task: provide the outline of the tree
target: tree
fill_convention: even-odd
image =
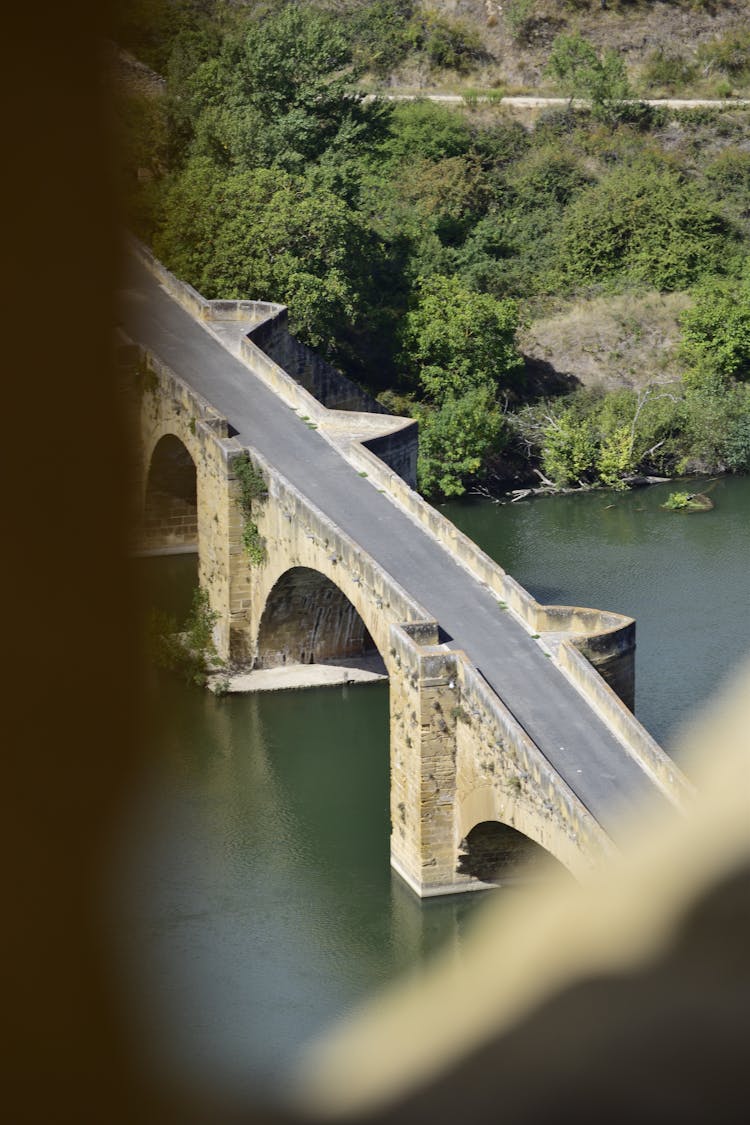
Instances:
[[[695,304],[683,313],[680,320],[683,333],[681,351],[692,372],[692,379],[700,378],[702,373],[713,373],[722,377],[743,380],[750,380],[750,271],[740,283],[713,278],[695,291]]]
[[[747,471],[750,466],[750,384],[733,382],[728,385],[724,377],[705,375],[701,381],[688,386],[685,401],[684,453],[677,471]]]
[[[597,450],[596,434],[589,418],[580,418],[574,410],[567,409],[558,416],[550,417],[544,433],[541,452],[543,471],[556,484],[562,486],[578,483],[594,466]]]
[[[383,111],[378,107],[367,108],[352,85],[352,51],[346,37],[333,18],[311,9],[293,4],[249,29],[245,38],[234,84],[236,95],[259,113],[265,125],[260,139],[262,163],[275,162],[290,170],[303,170],[307,161],[316,159],[331,145],[346,125],[350,144],[356,140],[355,122],[364,131],[370,121]]]
[[[271,300],[290,304],[290,327],[313,347],[321,347],[333,357],[344,326],[360,314],[362,289],[367,284],[367,263],[377,259],[378,248],[361,219],[333,194],[320,190],[311,192],[305,182],[274,169],[226,172],[205,157],[192,159],[175,178],[165,200],[165,219],[154,241],[156,254],[172,269],[208,297]]]
[[[593,114],[603,120],[611,121],[615,119],[622,102],[629,96],[630,90],[623,59],[615,50],[608,49],[601,58],[593,45],[576,32],[572,35],[559,35],[553,43],[547,70],[555,79],[561,88],[571,99],[577,96],[590,99]]]
[[[513,340],[519,317],[515,302],[498,300],[469,290],[456,279],[437,275],[420,281],[416,304],[406,316],[402,339],[404,360],[413,385],[419,385],[428,402],[416,411],[420,420],[419,481],[424,492],[458,496],[465,490],[465,481],[479,473],[489,453],[497,448],[505,425],[498,401],[499,394],[517,385],[522,365]]]
[[[415,101],[398,106],[393,113],[388,136],[383,145],[383,154],[390,163],[410,162],[419,158],[437,161],[449,157],[462,156],[469,152],[472,144],[472,132],[464,117],[454,111],[427,101]]]
[[[634,166],[617,169],[603,180],[582,192],[564,212],[557,250],[557,276],[550,279],[553,286],[565,282],[590,283],[615,281],[618,277],[668,291],[686,288],[707,272],[721,273],[732,261],[732,231],[721,214],[698,187],[670,168],[639,161]]]
[[[369,4],[356,9],[349,15],[346,27],[356,57],[360,59],[363,67],[379,77],[386,78],[417,44],[418,28],[413,18],[415,5],[412,0],[372,0]]]
[[[503,416],[496,402],[494,386],[480,383],[459,397],[449,394],[437,409],[423,408],[417,412],[420,422],[420,437],[418,467],[419,488],[427,495],[438,493],[448,496],[464,494],[468,480],[480,473],[489,454],[498,451],[505,442],[505,428]]]
[[[440,406],[450,397],[457,399],[478,386],[491,386],[496,396],[503,389],[508,390],[518,386],[522,369],[522,361],[515,347],[514,337],[518,322],[518,309],[514,301],[502,300],[467,289],[458,279],[438,275],[420,282],[416,304],[406,316],[403,334],[403,358],[412,384],[419,384],[429,399]]]
[[[366,104],[361,93],[354,88],[351,45],[335,19],[310,7],[292,4],[262,20],[247,23],[242,34],[236,31],[226,34],[219,47],[193,35],[178,38],[169,69],[171,113],[178,144],[184,156],[209,155],[228,166],[243,169],[274,165],[303,174],[310,162],[318,159],[332,147],[353,152],[361,148],[364,141],[380,137],[392,110],[385,104]]]

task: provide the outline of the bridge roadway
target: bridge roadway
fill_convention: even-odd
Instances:
[[[620,833],[620,815],[640,808],[660,790],[605,723],[510,613],[500,611],[493,595],[467,572],[447,551],[389,499],[359,474],[320,434],[304,425],[261,381],[173,299],[140,261],[133,258],[119,299],[119,321],[129,337],[147,347],[214,406],[237,431],[237,439],[258,451],[382,566],[407,591],[438,621],[452,649],[462,649],[555,769],[614,840]]]

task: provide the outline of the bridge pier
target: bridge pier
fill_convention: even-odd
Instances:
[[[574,873],[584,873],[614,849],[612,838],[573,789],[577,777],[555,768],[555,745],[539,748],[506,705],[501,661],[488,657],[493,687],[463,652],[441,646],[436,620],[397,579],[269,460],[234,437],[225,417],[153,353],[130,348],[126,365],[133,410],[135,475],[140,482],[140,518],[150,511],[153,547],[184,549],[197,532],[200,583],[217,615],[214,637],[219,656],[241,665],[324,660],[361,651],[374,642],[390,679],[391,865],[421,897],[480,888],[496,864],[538,846]],[[410,538],[414,522],[467,571],[464,581],[488,605],[487,628],[496,627],[503,609],[516,616],[514,640],[527,645],[541,637],[549,664],[533,653],[534,689],[541,693],[554,664],[598,722],[595,737],[579,727],[574,736],[596,757],[600,742],[611,748],[613,765],[631,785],[638,764],[652,792],[679,808],[690,787],[621,701],[632,703],[634,623],[626,617],[578,607],[543,606],[407,486],[414,453],[414,431],[369,410],[331,411],[312,398],[245,335],[232,358],[218,343],[214,375],[240,361],[296,415],[291,427],[320,426],[359,473],[401,508],[401,516],[380,512],[385,524]],[[247,312],[251,303],[215,308],[152,261],[149,268],[192,318],[211,322]],[[267,485],[267,499],[242,506],[236,459],[248,452]],[[433,580],[431,605],[439,604],[439,589]],[[556,699],[569,691],[555,679]],[[163,298],[146,284],[153,302]]]
[[[437,636],[434,624],[395,626],[391,627],[391,653],[395,669],[391,677],[391,861],[394,868],[418,895],[425,896],[466,888],[473,880],[457,874],[457,844],[455,828],[456,782],[456,730],[459,695],[455,654],[436,648]]]
[[[560,778],[462,652],[439,647],[434,623],[391,626],[391,863],[399,875],[421,897],[475,890],[518,875],[515,858],[533,859],[537,872],[539,857],[556,861],[580,877],[612,852],[612,843],[596,820]],[[489,822],[505,827],[505,833],[497,833],[497,876],[487,882],[471,873],[472,863],[466,861],[467,839],[475,826]],[[490,856],[485,856],[484,869],[491,869]]]

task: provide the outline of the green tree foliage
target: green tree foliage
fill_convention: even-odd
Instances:
[[[221,174],[208,157],[192,159],[175,179],[165,198],[163,224],[154,241],[157,254],[176,272],[209,297],[271,299],[290,304],[292,330],[301,334],[309,343],[334,354],[341,324],[358,318],[368,260],[377,257],[377,248],[363,223],[336,195],[310,190],[305,184],[280,171],[265,169]]]
[[[750,384],[729,382],[719,376],[710,376],[705,374],[701,380],[688,387],[685,402],[685,416],[683,438],[683,454],[676,466],[678,472],[695,471],[721,472],[726,471],[750,471]]]
[[[729,226],[712,202],[691,182],[671,168],[642,163],[617,170],[579,195],[565,212],[558,247],[558,282],[579,284],[633,282],[666,291],[686,288],[707,272],[722,272],[734,250]]]
[[[483,51],[482,42],[477,32],[466,22],[428,9],[421,19],[422,31],[420,38],[420,44],[432,66],[441,69],[453,69],[460,72],[468,69],[471,64],[481,58]]]
[[[543,432],[543,443],[541,449],[541,455],[544,472],[554,483],[564,487],[572,484],[581,483],[586,474],[593,468],[596,455],[596,439],[592,422],[586,417],[580,418],[574,410],[566,409],[558,416],[553,415]]]
[[[421,282],[416,303],[405,319],[403,335],[403,357],[413,385],[418,385],[433,402],[440,405],[449,397],[459,398],[477,386],[490,386],[498,393],[518,386],[523,365],[515,346],[515,333],[518,323],[518,309],[513,301],[499,301],[489,295],[472,292],[454,278],[435,276]]]
[[[547,67],[548,72],[555,79],[562,91],[572,98],[577,97],[590,99],[592,112],[602,120],[612,121],[616,119],[623,100],[629,97],[630,89],[622,56],[610,48],[600,57],[594,46],[577,33],[571,35],[560,34],[554,41]]]
[[[213,631],[219,616],[210,606],[208,591],[198,587],[194,592],[190,612],[180,628],[174,617],[161,611],[153,611],[148,622],[148,641],[151,657],[157,667],[177,671],[186,682],[205,687],[210,671],[222,667],[224,663],[219,657],[213,638]]]
[[[485,461],[505,443],[507,436],[498,398],[519,385],[522,364],[513,341],[519,314],[514,302],[502,301],[469,290],[456,279],[437,275],[421,281],[416,302],[405,318],[402,338],[404,362],[410,384],[426,398],[426,404],[416,411],[420,423],[419,482],[425,492],[459,496],[465,489],[467,481],[479,474]]]
[[[356,9],[352,14],[346,26],[346,31],[351,42],[354,55],[362,67],[379,77],[385,77],[416,48],[418,40],[418,28],[415,22],[415,4],[410,0],[375,0]]]
[[[164,74],[175,38],[183,32],[210,28],[215,21],[215,0],[120,0],[113,8],[113,34],[117,42],[158,73]]]
[[[685,399],[679,387],[649,386],[637,392],[625,389],[608,393],[582,390],[555,400],[523,407],[515,417],[514,424],[521,438],[538,457],[544,474],[560,487],[598,484],[617,489],[623,488],[627,479],[638,472],[671,471],[684,456],[687,447]]]
[[[485,470],[512,433],[552,480],[618,485],[634,471],[748,466],[749,286],[737,280],[742,244],[749,239],[747,125],[741,114],[696,110],[664,135],[626,124],[634,113],[621,57],[600,53],[578,35],[558,37],[551,52],[550,70],[566,93],[590,99],[592,109],[545,112],[531,130],[497,113],[470,115],[427,102],[397,104],[365,100],[355,81],[362,72],[378,77],[406,61],[458,70],[480,50],[464,25],[412,0],[317,0],[308,4],[267,0],[136,0],[118,15],[123,42],[167,77],[167,97],[128,106],[123,166],[134,223],[170,267],[209,296],[263,298],[289,303],[292,330],[375,391],[393,388],[398,407],[421,415],[420,480],[431,493],[457,494]],[[694,305],[683,321],[685,387],[594,396],[581,393],[523,407],[522,365],[513,344],[520,300],[542,305],[561,293],[649,288],[672,290],[697,285]],[[741,40],[727,36],[710,45],[705,64],[734,80],[742,73]],[[506,30],[538,15],[525,0],[512,1],[503,14]],[[674,61],[663,55],[657,61],[666,79]]]
[[[182,129],[184,152],[210,154],[215,160],[243,168],[274,165],[300,173],[332,147],[353,152],[381,118],[388,118],[388,108],[365,104],[361,93],[354,88],[351,44],[335,18],[307,6],[287,5],[263,20],[247,24],[242,34],[235,32],[225,37],[219,50],[211,50],[204,60],[209,44],[178,41],[170,69],[170,92],[176,129]]]
[[[496,388],[488,384],[478,384],[457,397],[450,393],[435,408],[423,407],[417,412],[420,423],[418,474],[419,487],[425,494],[460,495],[466,491],[466,482],[480,474],[489,456],[498,452],[506,439],[504,419],[496,400]]]
[[[421,158],[436,161],[467,154],[472,146],[472,132],[463,115],[432,102],[419,100],[398,105],[391,117],[388,135],[382,146],[382,154],[389,163],[403,164]]]
[[[305,161],[317,158],[358,111],[360,100],[351,90],[351,50],[345,36],[333,20],[312,10],[294,5],[285,8],[271,19],[250,28],[246,34],[235,72],[237,93],[260,115],[264,125],[260,138],[264,163],[274,161],[289,169],[302,169]]]
[[[487,185],[479,163],[468,157],[455,156],[434,162],[427,159],[415,160],[405,165],[399,177],[398,184],[401,199],[415,208],[420,222],[426,221],[443,244],[453,245],[461,242],[471,230],[487,207]]]
[[[725,205],[729,203],[738,219],[746,219],[750,194],[750,152],[733,145],[721,152],[705,169],[705,173],[709,188],[713,190],[717,200]]]
[[[701,382],[708,376],[719,376],[727,379],[750,380],[750,269],[740,282],[714,279],[705,283],[695,291],[695,303],[682,314],[682,354],[691,373],[691,380]]]

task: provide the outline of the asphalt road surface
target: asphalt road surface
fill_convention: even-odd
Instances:
[[[309,428],[162,288],[146,267],[133,257],[120,297],[119,323],[132,339],[146,346],[225,416],[237,432],[237,440],[257,450],[373,558],[438,621],[452,648],[464,651],[551,764],[613,839],[617,839],[621,813],[641,808],[647,797],[660,791],[597,714],[511,614],[500,609],[495,598],[443,548],[347,462],[319,433]]]

